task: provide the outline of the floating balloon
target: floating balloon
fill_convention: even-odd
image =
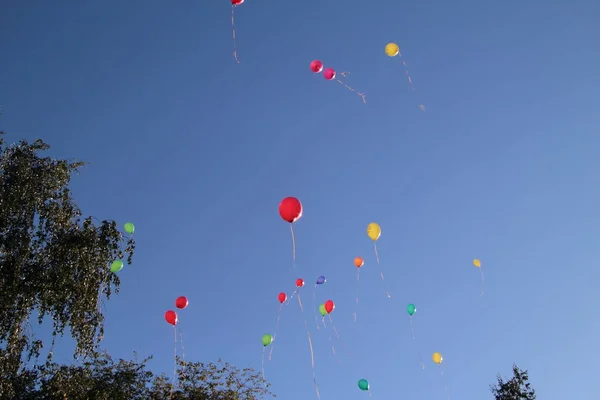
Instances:
[[[297,198],[293,197],[287,197],[282,200],[279,206],[279,213],[282,219],[290,224],[290,229],[292,240],[292,254],[294,262],[294,268],[295,266],[295,257],[296,253],[295,246],[295,239],[293,227],[293,223],[302,217],[303,209],[301,202]]]
[[[319,276],[317,279],[316,284],[319,285],[326,283],[326,278],[323,276]]]
[[[296,281],[296,285],[299,289],[299,287],[303,287],[305,283],[303,279],[302,278],[298,278]]]
[[[380,237],[382,232],[379,224],[373,222],[368,224],[367,229],[367,235],[373,242],[374,247],[374,251],[378,265],[380,263],[380,259],[379,259],[377,246],[376,242]],[[381,271],[380,274],[381,279],[386,287],[386,296],[391,299],[391,295],[387,289],[385,282],[383,271]]]
[[[133,234],[135,230],[135,227],[133,223],[129,222],[128,222],[124,224],[124,228],[125,232],[129,234]]]
[[[124,265],[122,260],[116,260],[112,262],[110,270],[112,271],[110,272],[116,273],[120,271],[123,267]]]
[[[278,298],[278,299],[280,303],[284,303],[287,299],[287,297],[286,293],[283,292],[279,293]]]
[[[482,267],[481,266],[481,261],[478,259],[474,259],[473,261],[473,265],[478,268]]]
[[[324,304],[321,304],[319,307],[319,311],[322,316],[323,316],[327,315],[327,311]]]
[[[377,241],[381,235],[381,228],[377,223],[373,222],[367,226],[367,234],[372,241]]]
[[[175,311],[171,310],[169,310],[165,312],[165,318],[166,322],[174,326],[178,323],[178,317]]]
[[[312,72],[316,73],[320,73],[323,69],[323,64],[322,62],[318,60],[315,60],[310,63],[310,68]]]
[[[302,217],[303,209],[301,202],[297,198],[293,197],[287,197],[280,202],[279,209],[279,214],[283,220],[289,223],[293,223]]]
[[[330,314],[335,308],[335,303],[331,300],[327,300],[324,304],[325,309],[328,314]]]
[[[358,382],[358,386],[360,390],[367,391],[371,388],[370,387],[369,382],[365,379],[360,379]]]
[[[332,80],[336,78],[336,73],[334,69],[332,68],[328,68],[324,70],[323,75],[326,80]]]
[[[388,43],[385,47],[385,52],[388,56],[393,57],[399,54],[400,50],[398,45],[395,43]]]
[[[361,268],[364,264],[364,260],[360,257],[356,257],[354,260],[354,264],[357,268]]]
[[[386,55],[390,57],[394,57],[398,55],[402,57],[399,46],[395,43],[389,42],[385,47],[385,51]],[[407,67],[406,61],[402,60],[402,63],[404,67],[404,74],[406,75],[409,86],[413,92],[415,90]],[[419,104],[419,110],[424,111],[425,109],[424,104]]]
[[[407,311],[410,316],[414,315],[416,311],[416,308],[414,304],[408,304],[407,307]]]
[[[262,343],[265,347],[271,344],[273,340],[273,337],[269,334],[264,334],[262,338]]]
[[[440,364],[442,363],[443,359],[442,355],[438,352],[434,352],[436,353],[433,353],[432,358],[433,362],[439,365]]]
[[[188,305],[188,301],[187,297],[183,296],[181,296],[177,298],[175,304],[178,309],[185,309]]]

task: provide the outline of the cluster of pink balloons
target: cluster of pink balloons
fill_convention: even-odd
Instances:
[[[336,75],[336,71],[332,68],[327,68],[323,71],[324,65],[320,60],[313,60],[310,64],[310,68],[314,73],[318,73],[323,72],[323,75],[326,80],[331,80],[335,79]]]
[[[178,316],[176,312],[172,310],[169,310],[165,312],[165,318],[166,322],[174,326],[178,323]],[[175,302],[176,308],[181,309],[185,309],[188,305],[189,303],[187,297],[183,296],[181,296],[177,298]]]

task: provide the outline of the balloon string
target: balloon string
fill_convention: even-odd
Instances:
[[[387,288],[387,284],[384,277],[383,272],[380,272],[380,276],[382,281],[384,284],[384,289],[386,293],[386,296],[391,299],[392,296],[391,295]]]
[[[381,279],[384,284],[384,289],[387,297],[391,299],[392,296],[391,295],[387,287],[387,284],[384,277],[383,271],[381,271],[380,274]],[[378,250],[376,244],[376,242],[374,242],[374,250],[376,258],[378,264],[380,264],[380,258],[379,260]]]
[[[294,233],[293,226],[294,225],[290,224],[290,228],[292,240],[292,252],[294,267],[295,269],[296,263],[295,265],[296,255],[295,237]]]
[[[298,288],[296,288],[292,294],[288,300],[287,298],[286,304],[290,304],[288,303],[291,302],[291,301],[295,296],[298,292]]]
[[[444,387],[446,395],[448,400],[452,400],[451,399],[449,392],[446,378],[444,374],[443,373],[443,366],[440,365],[440,373],[442,377]]]
[[[183,330],[184,329],[180,328],[180,342],[182,353],[182,359],[185,363],[185,351],[183,337]]]
[[[177,368],[177,334],[176,327],[177,326],[173,325],[174,337],[174,362],[173,379],[171,387],[170,397],[168,398],[172,398],[173,393],[175,389],[176,376]]]
[[[404,67],[404,73],[407,78],[407,80],[409,84],[410,90],[411,88],[414,93],[415,89],[412,80],[412,79],[408,70],[407,64],[405,60],[401,60]],[[418,106],[421,111],[425,111],[425,107],[423,104],[419,104]],[[402,58],[402,54],[399,51],[398,55]]]
[[[314,317],[315,317],[315,322],[317,330],[321,329],[319,327],[319,326],[317,314],[316,303],[316,290],[317,284],[315,284],[313,288],[313,296],[312,300]]]
[[[482,283],[481,288],[481,296],[485,295],[484,294],[485,284],[485,280],[483,270],[481,266],[479,267],[480,271]]]
[[[234,12],[236,5],[232,5],[232,12],[231,16],[232,28],[233,50],[233,54],[235,61],[239,64],[240,62],[237,56],[236,39],[236,35],[234,19]]]
[[[299,292],[297,298],[298,299],[298,303],[302,312],[303,314],[304,312],[304,310],[301,300]]]
[[[408,70],[406,61],[402,60],[402,62],[404,66],[404,72],[410,87],[413,90],[411,91],[415,91],[413,83]]]
[[[276,321],[274,333],[273,338],[273,344],[272,344],[269,352],[268,359],[270,362],[272,359],[272,355],[274,347],[274,343],[276,339],[278,326],[280,321],[282,309],[283,309],[284,303],[282,303],[279,308],[279,309]]]
[[[314,354],[312,342],[306,319],[306,316],[304,316],[304,324],[307,334],[309,346],[311,357],[311,364],[313,372],[313,381],[317,397],[320,399],[320,395],[318,385],[316,380],[315,367]],[[300,296],[299,292],[297,297],[299,306],[304,315],[304,310]]]
[[[355,309],[356,311],[352,314],[354,314],[354,322],[356,322],[357,318],[358,306],[359,302],[360,286],[360,282],[359,284],[360,278],[360,268],[358,268],[357,271],[357,288],[356,293],[357,293]]]
[[[333,330],[336,336],[337,340],[339,340],[342,347],[348,356],[351,356],[352,354],[353,353],[349,352],[343,340],[340,336],[336,327],[330,314],[328,314],[328,317]]]
[[[266,347],[267,346],[263,347],[262,355],[261,368],[263,380],[265,381],[265,387],[266,385],[265,368],[265,359]]]
[[[313,370],[315,366],[314,358],[314,354],[312,342],[310,334],[310,332],[307,332],[307,334],[309,345],[311,356],[311,363]]]
[[[411,331],[412,333],[413,339],[416,343],[416,336],[414,328],[413,320],[411,315],[409,315]],[[423,359],[421,355],[420,349],[417,345],[418,358],[419,357],[421,367],[424,371],[425,368],[425,365],[423,361]]]
[[[345,87],[352,92],[355,92],[362,100],[365,105],[366,103],[366,94],[360,92],[356,92],[356,90],[349,86],[345,83],[339,79],[336,79],[337,82],[341,84]]]
[[[313,381],[317,397],[318,398],[320,399],[320,394],[318,386],[316,379],[315,371],[314,354],[311,336],[310,337],[310,333],[307,329],[307,334],[309,345],[311,355],[311,359],[313,372]]]

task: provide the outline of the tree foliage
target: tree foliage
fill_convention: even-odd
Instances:
[[[15,145],[4,147],[4,134],[0,131],[0,377],[0,398],[12,398],[16,389],[30,384],[21,369],[23,356],[38,356],[44,342],[34,337],[28,325],[37,310],[38,324],[47,316],[51,318],[53,339],[58,335],[62,336],[68,327],[76,343],[75,355],[92,355],[97,349],[103,335],[104,320],[99,303],[103,294],[108,300],[113,290],[118,291],[119,277],[111,272],[109,266],[112,261],[126,257],[130,265],[135,246],[133,239],[125,239],[113,221],[102,221],[95,225],[93,216],[82,219],[82,213],[71,197],[69,186],[71,176],[83,163],[44,157],[39,154],[49,149],[49,145],[40,140],[30,143],[22,141]]]
[[[25,371],[22,375],[21,383],[14,399],[21,400],[162,400],[168,399],[177,400],[258,400],[272,395],[262,377],[250,369],[240,370],[226,362],[210,363],[188,362],[178,359],[177,364],[178,381],[174,391],[170,379],[164,375],[156,375],[147,369],[148,358],[140,362],[120,359],[117,363],[106,353],[97,353],[95,358],[87,360],[80,365],[62,365],[51,363]]]
[[[491,386],[490,388],[495,397],[495,400],[535,400],[536,398],[535,391],[529,382],[528,371],[519,369],[514,363],[513,366],[513,377],[506,381],[499,375],[498,375],[496,384]]]

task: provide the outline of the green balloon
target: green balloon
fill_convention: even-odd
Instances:
[[[365,391],[369,390],[369,385],[368,381],[364,379],[360,379],[358,382],[358,386],[361,390]]]
[[[129,234],[133,234],[135,230],[135,227],[133,223],[129,222],[127,222],[126,224],[125,222],[124,228],[125,232]]]
[[[414,304],[408,304],[407,307],[407,311],[410,316],[414,315],[415,311],[416,313],[416,308]]]
[[[327,312],[325,308],[325,305],[323,304],[322,303],[319,307],[319,311],[322,316],[324,316],[328,313]]]
[[[120,271],[123,267],[124,265],[122,261],[120,260],[115,260],[111,265],[111,272],[115,273]]]
[[[262,343],[265,347],[271,344],[273,340],[273,337],[269,334],[264,334],[262,338]]]

